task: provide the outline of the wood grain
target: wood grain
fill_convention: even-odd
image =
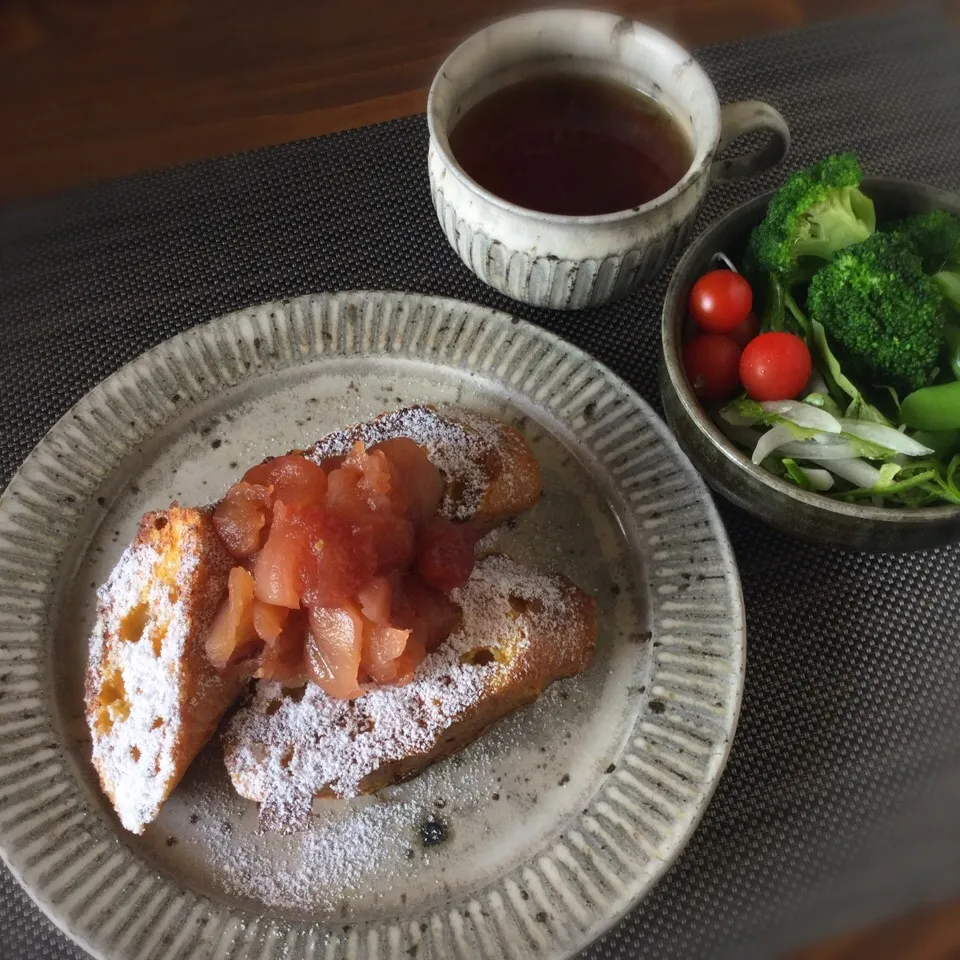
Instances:
[[[456,43],[484,23],[532,5],[514,0],[202,0],[0,0],[0,199],[42,193],[89,181],[330,132],[422,111],[429,81],[443,57]],[[740,39],[841,14],[848,15],[889,6],[884,0],[614,0],[601,4],[580,0],[582,6],[600,6],[648,21],[690,46]],[[960,960],[960,904],[955,902],[795,953],[791,960]],[[948,0],[947,13],[960,22],[960,0]]]
[[[48,191],[75,184],[329,132],[422,111],[431,78],[446,52],[484,23],[529,5],[516,0],[293,0],[281,4],[260,0],[0,0],[0,199]],[[729,40],[802,24],[834,12],[838,4],[820,0],[612,0],[604,6],[664,28],[688,46]],[[842,5],[848,13],[885,5],[877,0],[850,0]]]
[[[862,931],[852,933],[801,951],[792,956],[787,960],[960,960],[960,903],[953,902],[917,912],[911,916],[899,919]]]

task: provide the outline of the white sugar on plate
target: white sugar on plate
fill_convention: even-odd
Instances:
[[[423,845],[422,825],[446,821],[451,814],[450,798],[458,798],[452,816],[454,828],[465,808],[498,789],[489,752],[479,743],[470,748],[470,765],[443,764],[409,784],[373,796],[348,800],[317,801],[308,827],[299,833],[282,836],[258,831],[252,803],[240,822],[236,822],[238,799],[227,783],[206,787],[191,808],[194,812],[193,841],[200,845],[207,868],[226,894],[292,913],[337,917],[348,903],[352,913],[358,898],[367,899],[374,873],[378,889],[400,888],[411,871],[440,853]]]

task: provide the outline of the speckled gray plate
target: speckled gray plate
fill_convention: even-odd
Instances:
[[[316,296],[244,310],[189,331],[147,352],[90,392],[42,441],[0,499],[0,842],[5,862],[50,918],[94,955],[105,958],[419,958],[568,957],[607,928],[648,890],[684,846],[710,798],[729,751],[741,695],[745,650],[739,582],[727,539],[702,483],[647,405],[613,374],[581,352],[538,328],[478,306],[406,294],[353,293]],[[144,510],[214,500],[248,463],[311,441],[331,429],[413,401],[466,405],[516,423],[528,436],[544,468],[545,498],[500,539],[496,547],[532,564],[562,571],[597,596],[599,613],[598,654],[585,676],[555,685],[534,707],[503,722],[466,751],[370,801],[318,805],[312,829],[293,840],[255,834],[250,807],[230,790],[214,743],[200,756],[155,823],[139,838],[123,833],[96,788],[82,713],[82,677],[96,585],[107,576]]]

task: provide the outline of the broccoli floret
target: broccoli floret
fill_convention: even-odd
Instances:
[[[747,256],[769,272],[776,273],[791,282],[800,265],[799,260],[807,256],[829,261],[840,250],[863,241],[875,232],[876,221],[873,203],[859,188],[863,173],[853,152],[830,156],[819,163],[791,175],[770,201],[764,220],[751,233]]]
[[[905,241],[895,235],[878,233],[864,242],[841,252],[814,276],[809,289],[807,303],[811,316],[820,322],[829,336],[874,385],[887,385],[912,391],[927,384],[937,365],[943,326],[943,298],[939,285],[924,273],[921,260]]]
[[[924,270],[938,282],[946,302],[956,311],[960,311],[960,218],[946,211],[936,210],[907,218],[894,226],[892,232],[906,241],[921,258]]]
[[[945,270],[951,271],[960,268],[960,218],[945,211],[937,210],[912,216],[892,226],[891,231],[909,244],[921,259],[926,272],[932,274]]]

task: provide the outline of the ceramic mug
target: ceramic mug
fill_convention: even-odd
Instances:
[[[790,137],[785,119],[770,105],[757,101],[720,105],[713,85],[691,54],[664,35],[640,23],[611,14],[581,10],[542,10],[496,22],[463,42],[443,63],[430,88],[427,111],[429,131],[428,169],[433,202],[444,233],[465,264],[483,281],[513,299],[539,307],[579,310],[623,298],[658,275],[687,238],[710,183],[753,175],[776,165],[788,151]],[[590,216],[565,216],[529,210],[499,198],[469,177],[454,158],[447,138],[461,116],[490,93],[526,77],[558,68],[622,81],[661,102],[686,133],[693,150],[693,162],[678,183],[650,202],[619,212]],[[764,147],[729,159],[716,159],[717,153],[740,136],[763,131],[772,135]]]

